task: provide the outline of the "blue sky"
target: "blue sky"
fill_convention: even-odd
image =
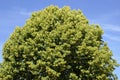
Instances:
[[[113,53],[113,58],[115,58],[119,64],[120,62],[120,51],[119,53],[120,47],[120,4],[120,0],[22,0],[0,0],[0,62],[2,62],[2,47],[5,42],[9,37],[12,32],[13,32],[15,27],[17,26],[21,26],[22,27],[25,23],[26,21],[30,16],[32,12],[37,11],[43,9],[48,6],[51,5],[56,5],[60,7],[66,6],[70,6],[72,10],[73,9],[78,9],[82,10],[82,11],[87,18],[89,20],[90,24],[99,24],[104,31],[103,40],[108,43],[108,45],[112,51]],[[120,80],[120,68],[116,68],[115,72],[118,76]]]

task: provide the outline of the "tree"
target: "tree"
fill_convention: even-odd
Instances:
[[[112,58],[112,53],[105,42],[102,39],[103,30],[97,25],[90,25],[88,21],[81,11],[79,10],[72,10],[68,7],[59,8],[55,6],[49,6],[43,10],[36,12],[34,12],[30,18],[23,27],[17,27],[5,44],[3,50],[3,58],[4,60],[1,66],[0,71],[0,79],[5,80],[116,80],[117,78],[113,72],[115,68],[117,65],[116,61]]]

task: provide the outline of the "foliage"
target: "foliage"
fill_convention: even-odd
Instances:
[[[59,8],[55,6],[50,6],[38,12],[34,12],[30,18],[23,27],[17,27],[5,44],[3,50],[3,56],[4,60],[1,66],[0,71],[0,80],[115,80],[117,79],[113,72],[114,69],[117,64],[115,60],[112,57],[112,53],[105,42],[102,39],[103,30],[97,25],[90,25],[88,21],[80,10],[72,10],[68,7]]]

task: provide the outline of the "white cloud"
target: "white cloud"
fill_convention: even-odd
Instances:
[[[103,24],[101,25],[103,29],[105,34],[102,36],[108,39],[109,40],[120,42],[120,34],[119,36],[120,30],[120,26],[116,25],[108,24]]]
[[[114,11],[106,13],[102,13],[99,15],[95,15],[94,18],[95,16],[94,20],[93,18],[89,21],[92,23],[102,23],[109,22],[109,23],[117,19],[118,20],[120,19],[118,19],[120,16],[120,11],[118,10],[116,11]]]
[[[8,11],[11,13],[16,13],[17,15],[30,16],[31,14],[31,12],[24,8],[14,7],[10,10]]]
[[[103,18],[110,19],[115,17],[120,16],[120,11],[117,10],[117,11],[110,12],[102,14],[100,17]]]
[[[120,37],[118,36],[116,36],[105,34],[102,36],[106,38],[109,40],[120,42]]]
[[[102,24],[102,28],[105,30],[115,32],[120,32],[120,26],[116,25],[108,24]]]
[[[22,11],[19,11],[20,16],[21,15],[30,16],[31,14],[31,12],[29,12],[21,10]]]
[[[111,57],[117,61],[117,63],[120,63],[120,57],[116,56]]]

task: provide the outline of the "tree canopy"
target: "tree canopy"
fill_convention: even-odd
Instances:
[[[112,53],[108,46],[107,45],[102,39],[103,30],[97,25],[91,24],[90,25],[88,21],[86,18],[80,10],[72,10],[68,7],[66,6],[62,8],[58,8],[57,6],[50,6],[40,11],[35,12],[31,15],[30,19],[26,21],[25,25],[22,27],[16,27],[16,28],[4,45],[3,52],[3,58],[4,60],[1,65],[0,70],[0,80],[117,80],[116,76],[113,72],[115,68],[117,65],[116,61],[112,58]]]

